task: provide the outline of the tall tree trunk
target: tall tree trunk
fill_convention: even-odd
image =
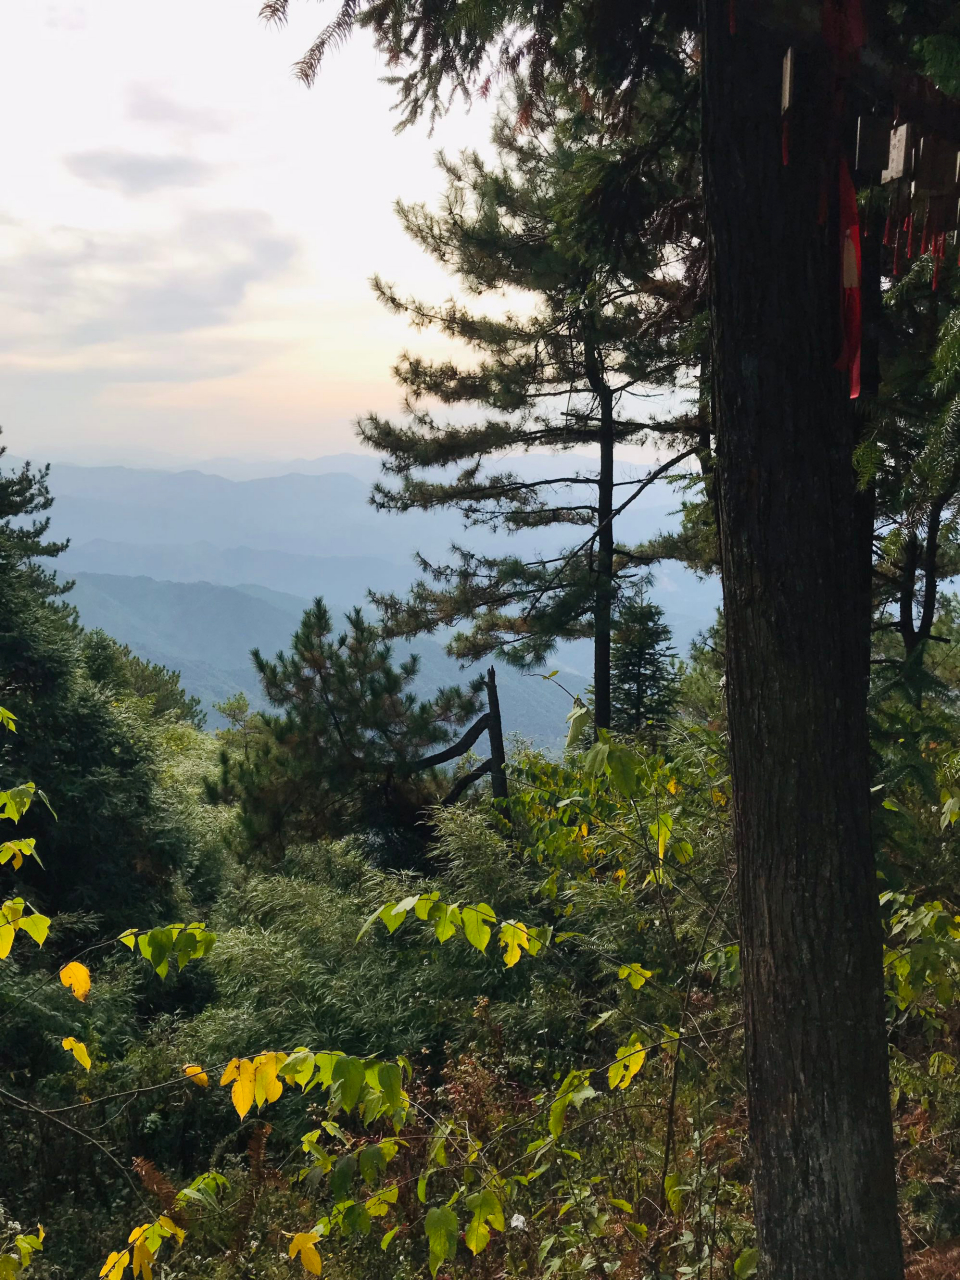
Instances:
[[[899,1280],[903,1274],[894,1177],[877,894],[870,828],[866,699],[869,664],[871,510],[866,496],[858,493],[851,458],[857,430],[845,376],[834,368],[841,346],[834,90],[829,55],[817,39],[797,51],[789,166],[781,161],[781,69],[786,43],[748,20],[748,4],[736,4],[736,34],[732,34],[727,0],[702,0],[705,190],[710,231],[720,514],[727,644],[727,690],[739,884],[753,1182],[762,1276],[775,1280]],[[822,196],[827,195],[829,218],[821,225]]]
[[[596,575],[596,599],[594,613],[594,729],[609,729],[611,725],[611,644],[614,586],[613,580],[614,552],[613,502],[614,494],[614,409],[612,392],[603,383],[598,394],[600,405],[600,427],[599,432],[600,460],[598,480],[598,525]]]

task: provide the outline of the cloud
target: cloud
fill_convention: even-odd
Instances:
[[[95,186],[118,190],[125,194],[134,196],[152,193],[165,188],[197,187],[210,180],[214,172],[213,166],[189,156],[172,154],[164,155],[133,152],[120,149],[102,149],[75,153],[64,158],[67,168],[77,177]]]
[[[160,90],[146,84],[136,84],[129,88],[127,94],[127,117],[138,122],[178,128],[193,133],[215,133],[224,132],[228,126],[228,117],[223,113],[209,109],[191,107],[178,102]]]
[[[294,259],[298,246],[294,238],[279,230],[267,214],[252,209],[192,213],[166,234],[149,233],[121,235],[59,227],[41,234],[25,226],[9,232],[9,253],[0,255],[0,340],[7,351],[44,359],[66,350],[101,344],[125,344],[229,324],[252,286],[281,274]]]

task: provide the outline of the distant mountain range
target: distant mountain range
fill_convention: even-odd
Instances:
[[[102,630],[131,646],[139,655],[181,671],[183,686],[202,700],[211,728],[223,723],[211,706],[242,690],[254,707],[266,707],[250,657],[251,649],[259,648],[268,656],[287,648],[309,602],[296,596],[250,584],[227,588],[206,582],[185,583],[156,581],[148,577],[79,573],[71,597],[85,626]],[[497,664],[505,730],[545,747],[555,747],[562,738],[571,699],[556,685]],[[420,657],[420,670],[413,687],[420,696],[429,697],[441,686],[467,682],[476,671],[463,672],[436,641],[425,636],[410,644],[399,642],[393,647],[398,660],[414,652]],[[572,692],[581,692],[586,684],[582,676],[566,669],[560,677]]]
[[[178,471],[54,464],[51,472],[52,534],[72,544],[56,565],[61,574],[77,579],[73,600],[85,625],[102,628],[143,655],[181,670],[185,688],[201,697],[206,708],[242,688],[255,701],[259,694],[248,655],[253,646],[271,653],[286,645],[309,600],[322,595],[335,614],[366,601],[367,590],[404,592],[415,577],[414,551],[442,564],[451,541],[479,550],[555,553],[571,542],[570,529],[547,529],[508,538],[496,529],[464,529],[456,512],[383,514],[368,504],[371,483],[378,475],[377,460],[367,455],[342,454],[298,463],[295,471],[226,459],[201,465],[234,472],[233,477],[206,469]],[[658,569],[653,596],[663,607],[680,653],[712,620],[720,598],[718,583],[701,581],[678,565]],[[568,701],[552,685],[503,670],[510,697],[504,699],[507,724],[540,742],[555,742],[561,734]],[[618,538],[635,543],[675,524],[678,496],[661,481],[643,493],[618,523]],[[421,692],[465,678],[436,639],[422,638],[413,647],[422,656]],[[592,459],[570,456],[510,458],[508,466],[525,478],[569,476],[594,469]],[[590,680],[589,645],[562,645],[554,665],[566,670],[568,687],[580,689]],[[646,467],[621,467],[622,481],[644,475]]]

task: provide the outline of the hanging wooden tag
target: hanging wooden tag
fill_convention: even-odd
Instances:
[[[856,126],[856,172],[865,174],[872,173],[882,173],[890,164],[890,134],[892,121],[889,115],[861,115]]]
[[[950,233],[958,229],[958,198],[956,194],[931,195],[929,202],[931,226],[935,235]]]
[[[890,135],[888,163],[881,176],[881,182],[886,183],[912,177],[913,170],[914,134],[912,125],[905,123],[895,128]]]
[[[880,174],[888,169],[890,161],[892,119],[888,117],[869,115],[859,117],[856,150],[856,170],[862,174]]]
[[[954,190],[957,184],[958,150],[956,144],[932,134],[922,137],[914,177],[916,195],[945,194]]]

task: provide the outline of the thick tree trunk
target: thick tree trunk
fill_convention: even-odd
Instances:
[[[598,479],[598,523],[596,577],[596,598],[594,614],[594,729],[609,729],[611,725],[611,644],[614,586],[613,580],[614,542],[613,502],[614,494],[614,408],[612,393],[604,384],[599,392],[600,410],[600,426],[599,431],[600,461]]]
[[[798,51],[788,167],[781,162],[781,70],[785,44],[752,23],[739,3],[734,36],[727,1],[703,0],[704,165],[711,252],[720,515],[727,640],[727,688],[741,915],[747,1070],[755,1206],[763,1276],[776,1280],[900,1280],[903,1272],[895,1190],[876,884],[870,833],[866,698],[869,663],[871,513],[851,467],[857,429],[844,375],[834,368],[841,346],[833,83],[828,55],[818,41]]]

